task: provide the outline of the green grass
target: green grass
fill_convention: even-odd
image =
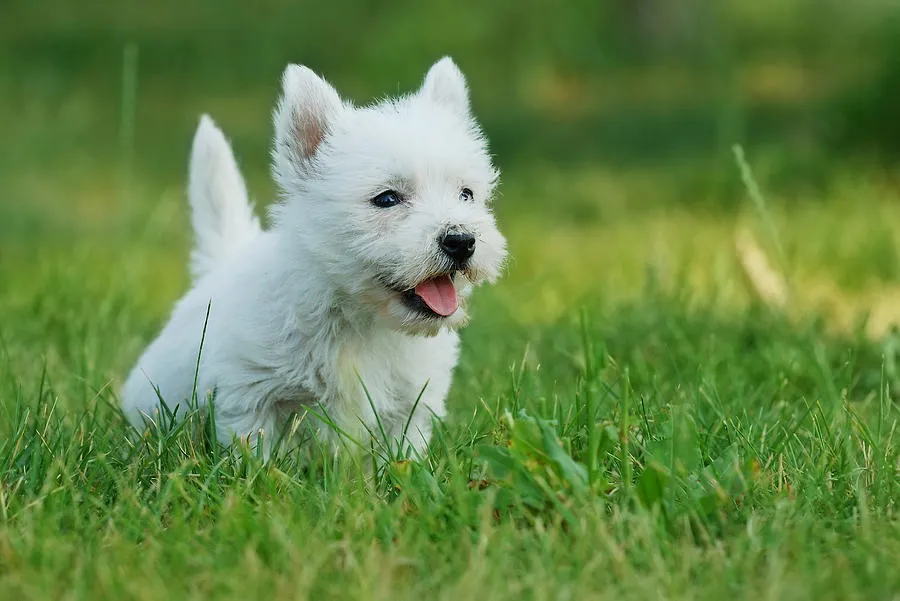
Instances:
[[[390,11],[348,0],[317,8],[271,2],[271,17],[234,2],[116,6],[49,0],[41,4],[13,1],[11,19],[0,20],[0,107],[6,142],[0,152],[0,599],[385,599],[897,599],[900,594],[900,403],[900,229],[900,199],[894,175],[865,156],[846,156],[819,137],[819,112],[871,55],[833,32],[858,32],[878,11],[743,0],[722,5],[717,37],[692,36],[649,57],[633,47],[603,3],[540,4],[525,12],[519,4],[402,3]],[[189,234],[183,194],[185,158],[198,112],[211,111],[231,136],[255,197],[264,205],[273,193],[266,172],[268,116],[284,61],[307,60],[360,100],[415,86],[427,62],[447,51],[460,59],[504,175],[496,209],[513,258],[500,284],[477,293],[444,423],[438,426],[429,455],[416,462],[398,458],[373,475],[366,459],[281,456],[268,464],[217,445],[200,415],[176,427],[135,437],[118,412],[117,386],[185,288]],[[734,256],[735,232],[750,228],[786,272],[793,295],[781,313],[759,305]],[[761,194],[750,194],[729,149],[743,142]]]
[[[420,462],[396,461],[373,478],[358,461],[319,459],[305,468],[290,454],[264,466],[250,454],[238,460],[212,442],[199,416],[177,429],[133,439],[116,408],[116,386],[186,284],[184,200],[175,196],[96,237],[76,229],[59,241],[47,220],[37,222],[29,239],[5,237],[0,260],[0,397],[0,597],[9,599],[234,598],[249,599],[590,598],[892,599],[900,590],[898,405],[893,390],[900,383],[895,338],[867,336],[865,328],[838,327],[826,312],[809,312],[814,293],[784,316],[758,306],[743,285],[730,249],[732,231],[750,217],[707,216],[673,210],[609,211],[601,222],[546,218],[509,206],[530,181],[521,175],[511,178],[498,208],[515,257],[505,281],[479,293],[450,400],[450,417],[437,431],[430,455]],[[771,228],[783,243],[795,284],[856,272],[860,290],[889,290],[893,279],[874,261],[886,244],[867,233],[895,213],[888,189],[852,187],[867,209],[842,202],[839,183],[827,203],[789,208],[780,198],[771,211]],[[854,252],[840,252],[807,233],[852,235]],[[851,305],[852,289],[831,283],[829,299]],[[578,181],[568,180],[558,191],[577,194]]]
[[[898,496],[897,404],[890,395],[894,378],[880,348],[863,337],[834,339],[813,324],[798,326],[758,308],[723,314],[714,306],[694,305],[678,295],[645,288],[639,299],[608,308],[590,307],[546,325],[521,324],[501,309],[514,292],[500,288],[480,298],[476,323],[466,332],[463,357],[451,399],[451,419],[438,430],[430,455],[421,462],[396,462],[373,479],[355,462],[320,460],[303,469],[291,455],[264,466],[249,455],[240,460],[211,443],[203,423],[195,417],[183,427],[130,442],[107,378],[125,367],[156,321],[113,275],[98,289],[79,277],[92,260],[75,258],[63,271],[50,270],[27,302],[12,303],[5,294],[1,382],[5,400],[0,441],[0,593],[8,599],[309,598],[397,599],[434,598],[708,598],[889,599],[900,590]]]

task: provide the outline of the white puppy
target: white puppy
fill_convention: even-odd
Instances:
[[[283,195],[271,212],[272,227],[264,231],[254,215],[228,142],[208,117],[202,117],[192,149],[189,192],[196,243],[192,256],[193,288],[181,299],[159,337],[149,346],[127,380],[122,394],[125,413],[136,427],[157,419],[160,400],[181,416],[193,400],[213,403],[218,439],[227,444],[236,436],[258,442],[261,434],[266,456],[277,439],[297,441],[315,427],[319,438],[335,443],[346,436],[368,446],[370,434],[421,453],[430,438],[432,416],[441,416],[459,350],[456,330],[467,320],[466,301],[474,285],[497,278],[507,250],[488,205],[497,179],[482,135],[471,114],[465,78],[449,57],[434,63],[417,93],[358,109],[340,98],[333,87],[306,67],[291,65],[283,74],[283,95],[274,113],[273,175]],[[291,428],[291,418],[309,409],[326,422],[307,414],[298,430]]]

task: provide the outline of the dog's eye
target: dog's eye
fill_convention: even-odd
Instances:
[[[474,199],[474,195],[471,189],[467,188],[463,188],[460,192],[459,199],[465,202],[470,202]]]
[[[379,194],[371,199],[371,203],[376,206],[382,208],[388,208],[400,204],[402,201],[402,196],[397,192],[393,190],[388,190]]]

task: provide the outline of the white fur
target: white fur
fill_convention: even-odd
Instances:
[[[194,138],[189,171],[189,198],[192,208],[192,223],[196,238],[191,257],[191,271],[195,280],[213,270],[217,263],[226,259],[242,247],[244,243],[256,237],[261,231],[249,201],[246,188],[229,145],[223,134],[207,115],[203,115]]]
[[[195,369],[208,306],[209,316],[197,376],[197,397],[202,404],[212,397],[219,438],[227,443],[235,436],[255,439],[262,431],[265,452],[308,407],[328,414],[342,432],[367,445],[369,431],[381,437],[376,414],[392,443],[401,442],[407,424],[406,441],[420,453],[430,437],[432,415],[441,417],[458,353],[457,329],[467,321],[466,300],[474,285],[496,279],[506,255],[505,244],[488,206],[497,178],[480,131],[471,115],[465,81],[456,65],[447,57],[432,66],[419,92],[358,109],[343,101],[329,84],[305,67],[289,66],[283,76],[283,94],[274,115],[273,175],[283,195],[272,211],[272,227],[264,232],[253,215],[241,177],[224,136],[207,117],[202,119],[193,146],[189,192],[197,244],[191,259],[195,286],[179,302],[159,337],[146,350],[123,387],[123,410],[136,427],[156,418],[159,398],[183,415],[194,392]],[[408,307],[397,292],[448,270],[448,260],[438,246],[438,237],[450,227],[468,231],[476,237],[476,248],[467,268],[452,277],[459,293],[460,308],[448,318],[429,317]],[[401,192],[406,202],[390,208],[377,208],[369,200],[389,188]],[[341,435],[307,415],[300,435],[315,424],[320,438],[336,443]],[[473,190],[474,202],[460,198],[462,187]]]

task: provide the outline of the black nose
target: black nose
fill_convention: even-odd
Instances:
[[[474,254],[475,246],[475,237],[469,233],[449,232],[444,235],[440,241],[440,245],[443,251],[458,264],[463,264]]]

